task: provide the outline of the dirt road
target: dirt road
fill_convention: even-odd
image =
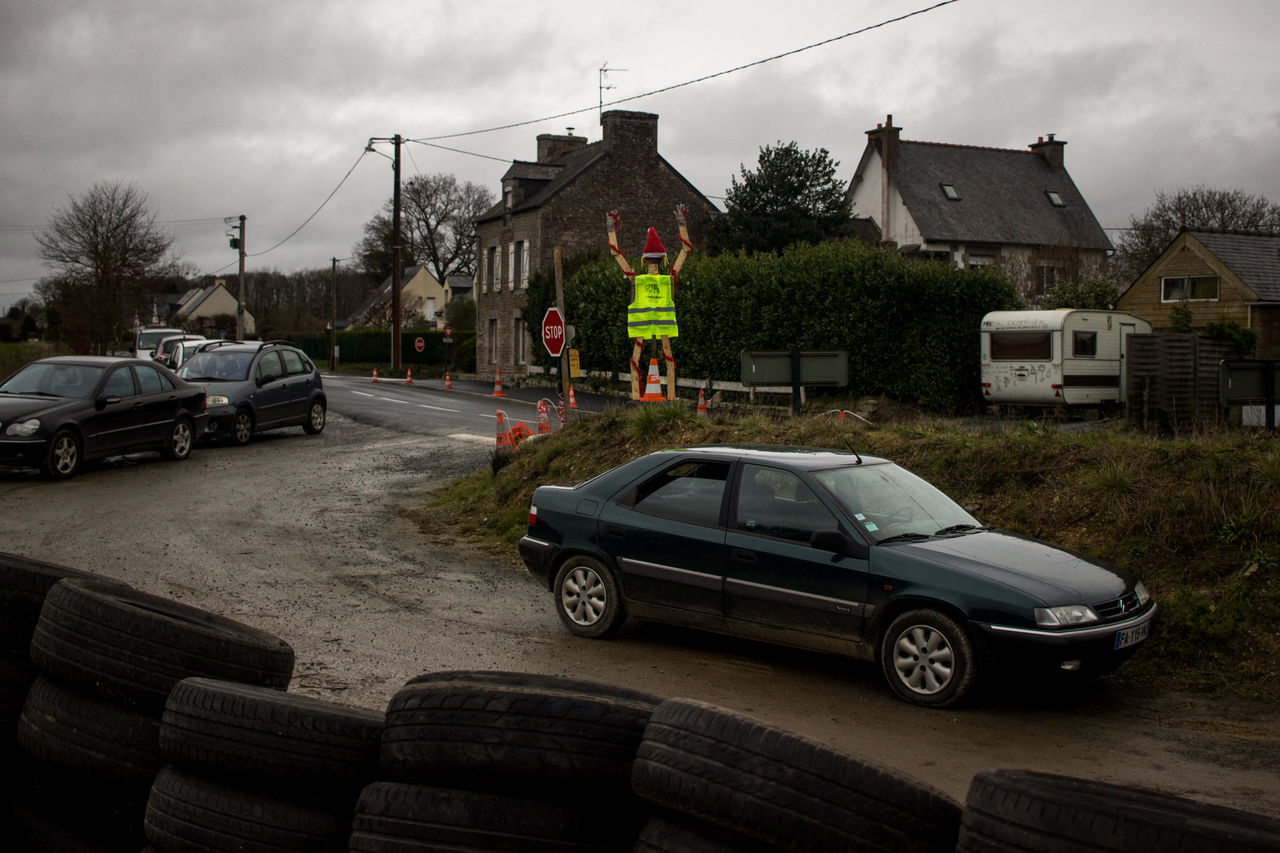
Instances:
[[[1280,714],[1274,709],[1200,696],[1141,693],[1117,678],[1067,696],[988,697],[972,708],[941,712],[910,707],[892,698],[871,665],[634,622],[607,642],[576,639],[562,629],[551,608],[550,594],[522,572],[514,552],[497,559],[456,541],[451,531],[424,528],[419,510],[428,492],[451,477],[487,466],[489,441],[405,435],[331,416],[328,429],[316,438],[293,430],[259,439],[246,448],[199,448],[187,463],[166,463],[150,457],[104,463],[65,483],[50,483],[33,474],[0,472],[0,550],[51,560],[120,578],[140,588],[236,618],[280,635],[297,649],[294,691],[377,710],[407,678],[425,671],[468,668],[516,670],[573,676],[718,703],[903,770],[963,800],[973,773],[991,767],[1019,767],[1149,787],[1280,817]]]

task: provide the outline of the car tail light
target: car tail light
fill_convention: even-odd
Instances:
[[[529,513],[528,523],[531,527],[537,523],[537,509],[536,505],[531,505]]]

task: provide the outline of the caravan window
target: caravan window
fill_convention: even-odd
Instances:
[[[990,355],[992,360],[1050,360],[1052,356],[1051,345],[1051,336],[1048,330],[1041,331],[1007,331],[990,333]]]
[[[1097,354],[1097,333],[1093,331],[1082,331],[1078,330],[1073,332],[1073,357],[1095,357]]]

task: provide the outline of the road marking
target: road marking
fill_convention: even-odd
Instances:
[[[373,394],[356,390],[352,390],[351,393],[361,396],[369,397],[371,398],[375,396]]]
[[[381,396],[377,398],[384,401],[397,403],[406,405],[410,405],[409,401],[385,396]]]
[[[472,434],[462,433],[456,433],[444,436],[449,439],[481,444],[492,444],[496,440],[492,437],[480,436]]]
[[[429,409],[437,411],[452,413],[457,413],[461,410],[424,404],[418,404],[419,408]]]

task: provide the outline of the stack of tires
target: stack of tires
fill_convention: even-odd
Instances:
[[[16,812],[14,850],[136,851],[144,844],[143,819],[153,780],[163,764],[159,741],[161,714],[172,687],[188,676],[209,676],[284,690],[291,678],[294,654],[286,642],[240,623],[105,579],[79,577],[62,579],[49,588],[31,638],[30,657],[36,671],[16,726],[17,742],[28,763],[25,791],[13,807]]]
[[[265,688],[205,678],[189,678],[179,683],[168,696],[159,732],[160,749],[168,763],[154,780],[146,810],[145,834],[154,849],[166,853],[206,851],[341,853],[347,849],[356,799],[363,787],[378,777],[383,714]]]
[[[358,803],[348,850],[358,853],[406,853],[430,850],[592,851],[632,849],[647,810],[629,787],[634,760],[650,716],[661,700],[646,693],[559,677],[515,673],[462,671],[427,674],[413,679],[394,695],[388,706],[381,748],[382,780],[365,787]]]

